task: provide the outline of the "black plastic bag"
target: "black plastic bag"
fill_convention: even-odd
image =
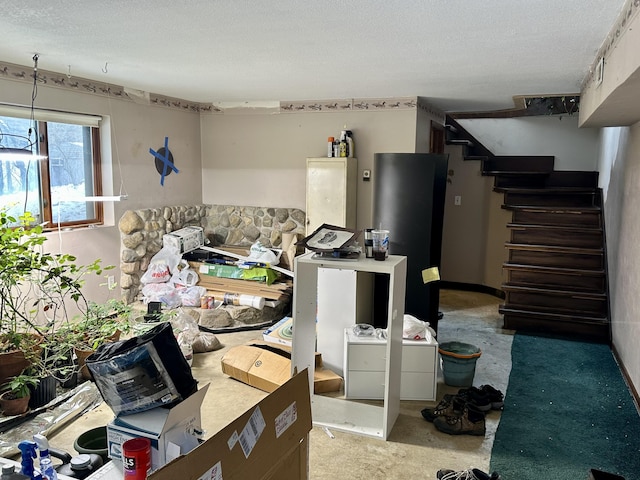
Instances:
[[[197,383],[193,376],[189,365],[183,355],[169,322],[165,322],[140,335],[123,341],[102,344],[98,350],[87,358],[86,364],[104,400],[112,409],[116,415],[136,413],[161,406],[171,406],[185,399],[197,390]]]

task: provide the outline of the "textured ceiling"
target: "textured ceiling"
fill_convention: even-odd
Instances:
[[[0,0],[0,60],[30,67],[34,53],[39,53],[39,68],[197,102],[229,105],[298,100],[422,96],[445,111],[473,111],[512,108],[515,95],[550,95],[578,93],[598,51],[624,5],[624,0],[389,0],[266,0],[258,3],[239,0],[111,0],[104,1],[30,0]]]

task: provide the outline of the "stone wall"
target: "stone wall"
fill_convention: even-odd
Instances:
[[[211,246],[229,245],[240,246],[249,246],[258,241],[268,247],[278,248],[282,243],[282,233],[293,233],[304,236],[306,216],[301,209],[216,205],[179,206],[133,210],[125,211],[118,224],[121,238],[121,272],[120,283],[122,298],[129,303],[136,300],[142,287],[140,279],[146,270],[152,257],[162,248],[163,235],[187,226],[200,226],[204,228],[205,236]]]

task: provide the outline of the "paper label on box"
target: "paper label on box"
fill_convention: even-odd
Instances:
[[[220,461],[216,464],[197,480],[223,480],[221,463]]]
[[[266,423],[259,407],[258,406],[249,419],[246,425],[239,436],[239,441],[246,459],[248,458],[262,433],[266,425]]]
[[[238,441],[239,436],[238,435],[237,431],[234,431],[232,435],[228,440],[227,443],[230,451],[231,450],[232,450],[235,445]]]
[[[297,419],[297,407],[296,402],[294,402],[286,408],[282,413],[275,418],[275,426],[276,438],[279,438],[281,434],[285,432]]]

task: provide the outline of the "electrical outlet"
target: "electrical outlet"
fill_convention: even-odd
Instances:
[[[113,275],[109,275],[108,277],[107,275],[107,285],[109,290],[114,289],[116,285],[115,281],[115,277]]]
[[[454,205],[459,206],[461,205],[461,196],[455,196],[454,199]]]

